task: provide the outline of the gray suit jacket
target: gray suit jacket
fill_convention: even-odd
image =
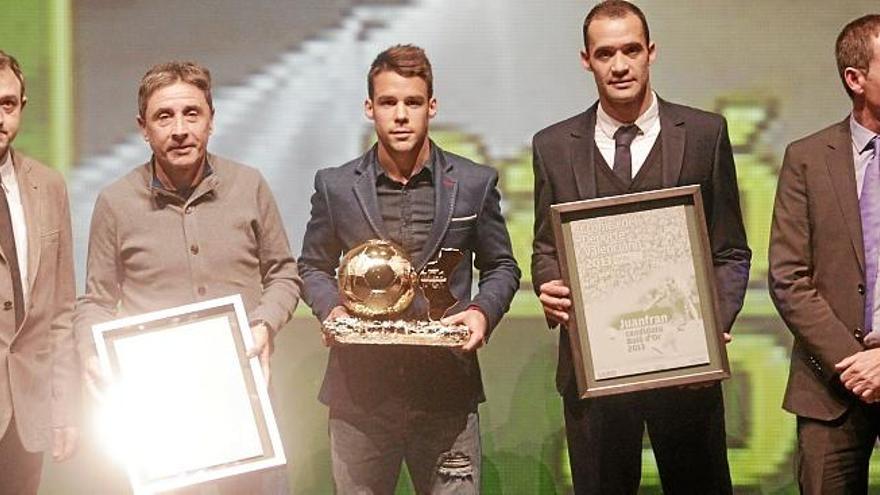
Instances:
[[[740,207],[734,163],[725,120],[721,116],[668,102],[659,99],[662,148],[662,184],[664,188],[693,184],[700,184],[714,263],[722,329],[729,330],[742,306],[748,280],[751,252],[747,245]],[[532,282],[537,293],[541,284],[561,277],[551,222],[550,204],[596,198],[597,192],[595,177],[598,151],[594,138],[597,103],[585,112],[551,126],[537,133],[533,141],[533,162],[535,182],[535,233],[532,262]],[[561,331],[557,380],[559,393],[576,393],[568,336]]]
[[[435,200],[435,221],[420,259],[413,260],[414,268],[420,271],[441,247],[456,248],[464,252],[464,258],[450,277],[450,289],[459,302],[448,314],[463,310],[471,304],[479,306],[487,318],[490,333],[502,318],[519,286],[520,272],[513,257],[508,233],[501,213],[496,171],[440,149],[431,143],[438,155],[434,174]],[[484,397],[476,354],[447,349],[434,349],[405,346],[351,346],[332,347],[319,399],[332,407],[368,410],[392,395],[402,393],[417,406],[440,408],[474,408]],[[378,206],[375,172],[366,154],[339,167],[320,170],[315,177],[315,191],[311,199],[312,210],[298,263],[304,284],[304,299],[322,322],[334,307],[341,305],[336,276],[341,254],[369,239],[387,239]],[[408,316],[425,317],[426,303],[418,295]],[[479,269],[479,292],[471,299],[472,267]],[[402,369],[408,376],[398,377]]]
[[[795,337],[792,353],[789,380],[784,402],[785,409],[802,416],[823,420],[832,420],[841,416],[856,399],[839,382],[833,365],[842,359],[864,349],[859,339],[863,336],[865,299],[864,250],[848,117],[841,122],[790,144],[786,151],[779,178],[772,223],[769,256],[769,290],[778,311]]]
[[[72,252],[71,224],[67,194],[63,178],[59,173],[13,150],[13,163],[24,208],[28,241],[28,277],[29,291],[25,319],[9,338],[7,332],[0,332],[0,437],[6,431],[13,413],[22,443],[28,451],[41,451],[51,448],[51,427],[76,426],[80,393],[79,368],[71,322],[75,291]],[[4,301],[13,301],[13,291],[5,254],[0,251],[0,297]],[[4,329],[15,328],[15,317],[11,305],[4,304],[0,310],[0,324]]]

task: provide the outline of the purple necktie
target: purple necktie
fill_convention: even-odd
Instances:
[[[865,325],[866,333],[873,329],[873,321],[875,288],[878,272],[878,249],[880,249],[880,136],[876,136],[872,139],[873,149],[873,156],[866,169],[863,182],[861,196],[859,201],[864,244],[866,277],[865,318]]]

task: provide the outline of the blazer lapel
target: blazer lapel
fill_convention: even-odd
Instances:
[[[658,98],[659,114],[661,125],[661,130],[660,134],[662,147],[662,184],[664,188],[677,187],[683,163],[686,133],[683,119],[678,115],[662,100]]]
[[[22,201],[26,225],[28,246],[27,251],[28,260],[27,267],[28,293],[32,291],[39,265],[40,257],[40,236],[41,224],[40,220],[43,216],[39,199],[39,184],[30,176],[32,165],[17,153],[13,153],[13,161],[16,171],[19,193]]]
[[[849,119],[847,118],[837,126],[837,131],[832,139],[828,143],[828,152],[826,156],[826,163],[831,180],[842,215],[850,233],[850,238],[860,266],[864,273],[865,261],[860,212],[852,151],[851,136],[849,129]]]
[[[384,228],[384,224],[379,211],[376,187],[376,175],[374,167],[370,166],[371,162],[370,158],[375,151],[373,149],[363,156],[362,161],[356,169],[356,176],[353,187],[354,194],[363,212],[376,236],[381,239],[387,239]]]
[[[435,164],[434,177],[435,205],[435,219],[419,259],[415,260],[415,270],[420,272],[438,250],[441,241],[450,225],[457,195],[458,181],[453,175],[453,167],[446,159],[445,155],[440,148],[432,143],[432,152],[437,153]]]
[[[595,155],[597,151],[594,138],[596,119],[597,103],[584,113],[578,124],[570,134],[573,141],[570,150],[570,165],[579,197],[585,199],[596,198],[597,190],[595,178]]]

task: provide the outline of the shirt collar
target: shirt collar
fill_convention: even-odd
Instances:
[[[436,167],[437,154],[436,153],[436,147],[433,142],[430,142],[430,151],[428,160],[420,170],[411,177],[414,178],[426,174],[429,180],[433,183],[434,172]],[[370,166],[374,168],[377,184],[383,177],[386,179],[395,182],[386,172],[379,162],[378,157],[378,145],[375,145],[370,153]]]
[[[15,170],[13,164],[12,151],[10,147],[7,151],[6,157],[2,164],[0,164],[0,180],[2,180],[2,186],[6,192],[10,192],[9,184],[13,183],[16,179]]]
[[[871,142],[877,134],[861,125],[855,118],[853,114],[850,117],[850,129],[854,148],[860,154],[866,150]]]
[[[156,173],[156,167],[155,158],[153,158],[150,163],[150,170],[151,176],[150,189],[154,192],[162,192],[174,195],[179,195],[178,191],[169,189],[160,181]],[[198,182],[188,191],[190,194],[207,178],[214,174],[214,170],[210,163],[209,155],[204,159],[206,160],[202,175]]]
[[[659,118],[658,96],[652,91],[652,101],[648,108],[637,118],[633,124],[639,128],[639,134],[644,134],[646,130],[655,124]],[[620,122],[612,117],[605,111],[600,101],[597,111],[597,129],[610,139],[614,139],[614,134],[618,128],[628,124]]]

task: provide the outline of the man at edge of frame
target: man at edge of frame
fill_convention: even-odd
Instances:
[[[880,300],[876,281],[880,243],[880,14],[861,16],[846,25],[838,36],[835,47],[838,74],[851,101],[851,111],[843,120],[792,143],[786,149],[778,181],[770,236],[768,285],[774,304],[794,337],[788,383],[782,407],[797,416],[796,474],[802,494],[869,493],[869,461],[880,432]]]

